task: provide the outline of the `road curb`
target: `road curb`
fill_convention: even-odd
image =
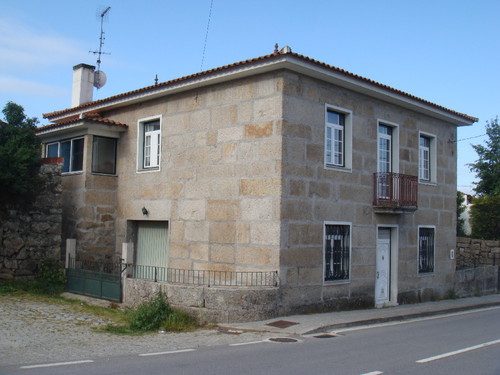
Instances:
[[[419,318],[432,316],[436,316],[465,311],[478,309],[482,309],[490,307],[500,306],[500,302],[491,302],[475,305],[449,308],[433,311],[405,314],[386,317],[376,318],[356,321],[332,324],[320,327],[302,334],[307,335],[322,333],[329,331],[345,328],[350,328],[358,326],[377,324],[391,322],[404,321]]]

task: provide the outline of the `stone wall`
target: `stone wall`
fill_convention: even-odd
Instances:
[[[454,288],[455,292],[458,297],[467,297],[480,294],[492,294],[498,292],[498,266],[484,265],[479,267],[457,270],[455,274],[455,283]]]
[[[28,210],[10,210],[5,218],[0,220],[0,280],[13,279],[33,276],[36,272],[41,261],[49,259],[60,260],[61,248],[62,196],[60,165],[56,164],[42,164],[40,171],[40,176],[43,183],[39,188],[39,194]]]
[[[500,265],[500,241],[474,239],[466,237],[458,237],[457,240],[456,269],[472,268],[481,265],[494,265],[492,264]]]
[[[263,320],[270,319],[276,316],[278,312],[279,291],[278,287],[212,287],[200,285],[179,285],[127,278],[124,279],[123,302],[128,305],[135,305],[153,296],[160,291],[166,294],[169,302],[173,306],[189,312],[193,316],[201,323],[220,323]]]

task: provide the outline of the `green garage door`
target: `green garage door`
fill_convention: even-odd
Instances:
[[[145,221],[137,223],[137,246],[135,265],[162,267],[168,267],[168,222],[164,221],[150,221],[152,222]]]

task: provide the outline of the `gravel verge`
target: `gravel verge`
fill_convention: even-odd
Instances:
[[[157,352],[254,341],[263,339],[265,334],[252,332],[237,334],[223,333],[216,329],[203,329],[185,333],[156,333],[139,336],[128,336],[97,332],[93,328],[112,323],[94,314],[80,311],[73,305],[48,301],[29,296],[20,296],[0,295],[0,365],[15,365],[60,362],[135,354]]]

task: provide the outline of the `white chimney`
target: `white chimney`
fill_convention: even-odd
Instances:
[[[93,100],[93,96],[94,76],[95,66],[90,65],[81,63],[73,67],[72,99],[72,107],[76,107],[82,104],[90,102]]]

